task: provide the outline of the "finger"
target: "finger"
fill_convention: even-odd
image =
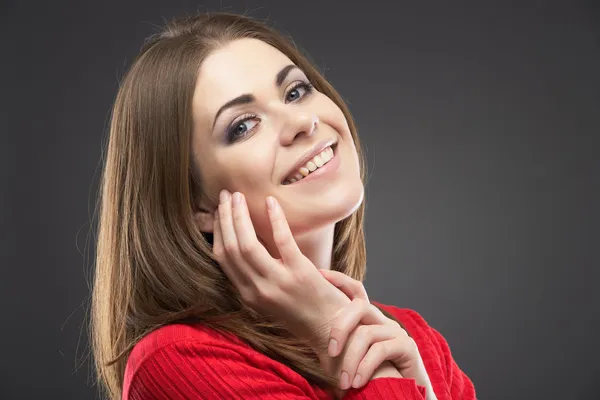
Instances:
[[[242,276],[238,273],[236,273],[236,269],[232,269],[228,263],[224,248],[222,236],[222,232],[218,209],[214,214],[213,227],[213,256],[225,274],[239,291],[240,286],[244,281]]]
[[[298,260],[301,255],[301,253],[294,239],[284,214],[279,204],[275,198],[270,196],[266,199],[270,221],[272,228],[274,241],[284,263],[289,266],[294,265],[294,261]]]
[[[221,228],[219,218],[219,212],[220,211],[216,210],[213,215],[213,245],[212,252],[213,250],[213,255],[218,262],[221,262],[224,257],[224,253],[223,242],[221,232]]]
[[[273,268],[275,261],[264,247],[258,240],[254,227],[250,218],[249,212],[244,194],[237,192],[233,194],[233,223],[238,243],[240,254],[259,274],[265,277],[274,272]]]
[[[375,343],[395,338],[395,331],[388,326],[384,325],[360,325],[353,331],[349,337],[342,356],[341,372],[347,374],[343,380],[340,376],[340,388],[344,390],[352,386],[355,379],[359,382],[363,379],[369,380],[374,372],[375,366],[372,371],[369,370],[370,364],[363,366],[362,374],[357,373],[359,365],[371,346]]]
[[[331,283],[343,292],[347,296],[352,300],[359,298],[364,300],[369,301],[368,296],[363,284],[359,281],[354,279],[347,275],[343,273],[338,271],[319,269],[319,272]]]
[[[405,351],[397,338],[377,342],[372,345],[359,363],[352,385],[354,388],[358,388],[364,385],[370,378],[376,369],[385,361],[400,357]]]
[[[242,258],[239,251],[239,246],[232,219],[232,203],[231,194],[225,189],[221,191],[219,209],[219,220],[226,264],[230,266],[228,275],[241,293],[248,284],[253,281],[252,276],[252,270]]]
[[[328,354],[332,357],[337,356],[344,347],[349,334],[354,330],[359,323],[368,325],[377,324],[385,325],[388,319],[381,311],[371,304],[361,299],[354,299],[348,306],[344,307],[338,316],[334,320],[330,332],[330,344],[328,350]]]
[[[231,194],[225,189],[220,192],[219,217],[221,229],[224,250],[227,257],[234,262],[238,262],[240,258],[239,255],[239,250],[236,233],[233,225],[232,214]]]

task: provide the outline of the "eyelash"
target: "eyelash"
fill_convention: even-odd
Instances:
[[[226,134],[227,143],[232,143],[242,138],[255,129],[258,123],[252,128],[244,132],[243,136],[238,137],[234,137],[236,129],[242,124],[249,120],[256,119],[258,115],[249,113],[250,114],[245,114],[234,120],[227,129]],[[286,97],[292,92],[300,88],[305,88],[305,94],[301,97],[295,101],[301,100],[313,92],[314,87],[311,83],[300,81],[293,85],[291,89],[287,92]]]

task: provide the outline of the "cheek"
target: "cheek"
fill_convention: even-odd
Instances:
[[[219,191],[223,188],[228,189],[231,193],[240,192],[244,194],[254,230],[260,238],[270,237],[270,225],[266,205],[266,197],[273,194],[272,173],[273,163],[271,155],[264,151],[260,153],[251,148],[240,143],[237,149],[227,149],[227,155],[219,154],[213,165],[213,170],[218,171],[213,184]]]
[[[199,165],[203,187],[209,194],[217,196],[222,189],[226,189],[233,193],[238,191],[251,198],[267,188],[271,184],[273,164],[271,155],[264,151],[260,152],[259,149],[249,148],[241,144],[235,148],[229,148],[215,151],[212,155],[203,158]]]
[[[273,146],[262,142],[262,138],[255,141],[251,140],[246,143],[240,143],[238,148],[228,154],[229,161],[224,167],[227,171],[227,186],[231,192],[238,191],[244,194],[254,229],[258,237],[267,239],[271,236],[271,229],[266,204],[266,198],[271,195],[276,195],[273,180],[273,173],[275,154],[270,150]]]
[[[251,220],[252,220],[252,225],[258,237],[264,240],[268,240],[272,236],[272,232],[266,202],[267,193],[265,196],[255,194],[254,196],[246,197]]]
[[[246,146],[240,145],[237,150],[229,152],[221,164],[223,171],[226,176],[225,180],[230,191],[239,191],[248,196],[255,192],[264,190],[267,187],[272,184],[273,170],[273,155],[261,148],[261,146]]]

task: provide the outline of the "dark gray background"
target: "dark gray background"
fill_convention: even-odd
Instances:
[[[0,8],[2,88],[0,164],[2,346],[0,361],[0,397],[8,399],[94,399],[85,326],[89,273],[93,259],[93,215],[102,145],[119,79],[145,39],[164,18],[198,10],[245,12],[266,19],[293,36],[297,45],[307,51],[349,103],[367,150],[370,175],[367,186],[368,292],[374,300],[415,309],[447,337],[456,360],[474,382],[480,399],[600,399],[599,328],[599,220],[600,26],[598,2],[497,1],[481,3],[357,1],[160,1],[134,1],[2,2]]]

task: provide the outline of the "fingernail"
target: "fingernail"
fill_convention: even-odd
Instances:
[[[355,388],[358,388],[360,384],[361,379],[361,375],[359,374],[357,374],[354,379],[352,386]]]
[[[234,206],[238,206],[241,202],[241,193],[237,192],[236,191],[233,195],[233,204]]]
[[[333,357],[337,354],[337,350],[338,344],[337,340],[332,338],[333,339],[330,339],[328,347],[328,352],[331,357]]]
[[[228,201],[230,197],[230,193],[225,189],[223,189],[220,193],[220,203],[224,203]]]
[[[275,201],[273,197],[269,196],[266,200],[268,208],[271,210],[274,210],[275,208]]]
[[[340,380],[340,388],[343,390],[349,388],[349,377],[348,373],[344,371],[345,372],[342,372]]]

